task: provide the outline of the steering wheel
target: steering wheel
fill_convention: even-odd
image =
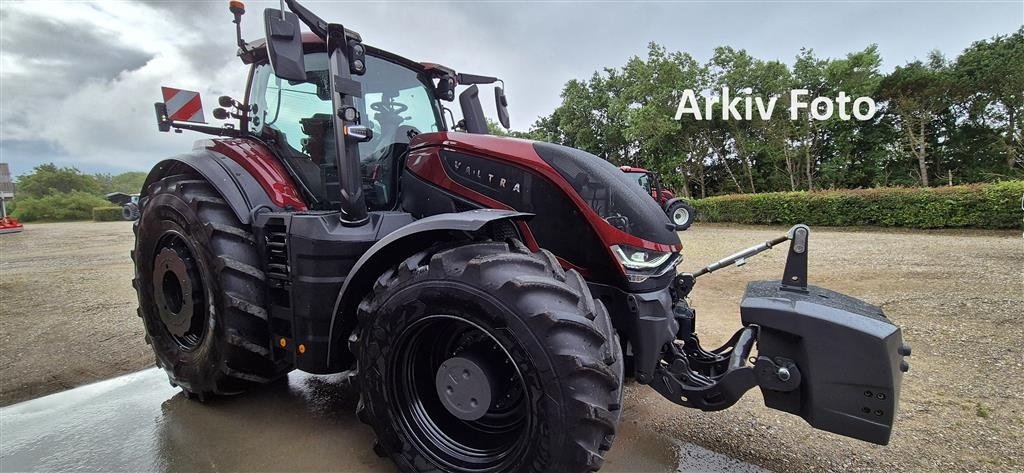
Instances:
[[[399,102],[391,101],[384,102],[384,101],[371,103],[370,108],[374,111],[380,113],[399,114],[408,110],[408,106]]]

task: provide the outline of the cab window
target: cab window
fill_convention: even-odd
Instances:
[[[289,166],[320,203],[319,208],[332,208],[337,204],[336,134],[332,129],[331,111],[332,107],[328,78],[328,54],[320,52],[305,55],[307,81],[295,82],[281,79],[274,75],[269,65],[258,65],[254,73],[249,102],[256,105],[255,117],[250,121],[250,131],[269,140]],[[352,76],[362,84],[363,96],[354,98],[354,106],[360,112],[363,124],[371,128],[374,134],[373,139],[358,145],[364,189],[369,210],[386,210],[394,208],[397,202],[398,174],[410,140],[414,134],[444,130],[429,81],[411,69],[379,57],[367,56],[367,73],[362,76]]]

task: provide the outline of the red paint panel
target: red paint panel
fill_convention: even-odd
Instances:
[[[236,162],[246,170],[261,186],[275,205],[284,208],[290,208],[297,211],[307,211],[307,206],[290,175],[269,149],[259,142],[243,138],[230,138],[226,139],[200,140],[196,145],[224,155]]]
[[[438,148],[420,148],[409,153],[406,161],[408,170],[431,183],[462,197],[491,209],[516,210],[504,203],[457,183],[449,177],[440,160]],[[524,239],[524,243],[533,251],[539,250],[539,246],[526,223],[519,221],[517,226]]]
[[[449,149],[463,152],[477,156],[494,159],[529,170],[542,176],[562,190],[582,212],[583,215],[595,230],[606,247],[621,244],[662,252],[681,252],[682,246],[667,245],[642,239],[614,227],[597,214],[576,192],[574,188],[554,169],[538,155],[533,147],[533,141],[520,139],[458,132],[433,132],[419,134],[412,140],[409,164],[409,168],[425,179],[471,200],[490,207],[495,204],[502,205],[491,208],[509,208],[503,204],[456,183],[447,177],[438,159],[435,164],[425,163],[429,169],[422,169],[430,174],[419,172],[413,165],[413,156],[423,150],[428,156],[433,148],[435,154],[441,149]]]

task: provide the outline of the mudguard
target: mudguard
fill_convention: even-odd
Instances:
[[[192,171],[199,173],[220,193],[242,224],[249,224],[251,220],[251,209],[266,207],[276,211],[282,210],[273,203],[254,178],[239,165],[232,160],[219,153],[207,150],[196,150],[160,162],[151,170],[143,186],[143,196],[151,184],[167,176]]]
[[[880,308],[846,295],[811,285],[804,290],[785,288],[777,281],[760,281],[750,283],[741,306],[741,318],[744,325],[758,327],[757,345],[758,357],[754,369],[766,406],[801,416],[813,427],[878,444],[888,444],[898,403],[902,373],[910,368],[902,357],[910,354],[910,348],[903,343],[900,328],[887,319]]]
[[[200,140],[196,142],[193,151],[161,161],[149,173],[142,189],[144,195],[150,184],[170,175],[192,171],[197,172],[213,185],[228,204],[242,224],[251,224],[251,212],[257,209],[276,210],[305,210],[306,206],[288,173],[267,148],[254,140],[237,138],[232,139]]]
[[[506,210],[480,209],[461,212],[432,215],[416,221],[389,234],[374,244],[357,260],[339,292],[334,306],[330,334],[331,345],[328,349],[329,366],[336,370],[346,369],[345,365],[349,360],[349,353],[344,343],[355,324],[354,309],[359,302],[370,290],[374,282],[384,270],[397,264],[410,255],[440,241],[449,240],[450,232],[479,232],[486,224],[507,219],[528,219],[534,214]]]
[[[684,203],[686,199],[681,197],[675,197],[666,201],[664,205],[662,205],[663,210],[667,210],[670,206],[676,202],[680,201],[684,201]]]

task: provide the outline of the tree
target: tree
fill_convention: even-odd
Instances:
[[[146,172],[126,172],[117,175],[103,174],[96,174],[93,176],[99,184],[101,193],[106,194],[116,192],[120,192],[128,194],[134,194],[141,193],[142,187],[147,176]]]
[[[905,149],[916,159],[921,185],[929,186],[928,159],[930,155],[929,140],[934,140],[936,124],[941,114],[951,107],[952,77],[946,60],[937,50],[930,53],[928,63],[916,61],[897,68],[882,81],[880,92],[889,102],[890,109],[896,118],[904,140]]]
[[[991,39],[975,42],[954,61],[952,74],[959,94],[967,107],[970,121],[976,126],[987,127],[998,131],[998,143],[1005,154],[1005,165],[1011,171],[1024,165],[1024,26],[1015,33],[1007,36],[997,36]]]
[[[100,185],[92,176],[82,173],[77,169],[69,167],[59,167],[50,163],[40,165],[34,168],[32,173],[21,176],[17,179],[17,191],[21,196],[30,197],[41,197],[53,194],[68,193],[75,191],[87,193],[96,194],[100,192]]]
[[[698,63],[688,54],[650,43],[645,57],[634,56],[620,67],[605,67],[585,80],[570,80],[562,91],[562,102],[551,114],[538,120],[527,133],[511,134],[581,148],[616,164],[633,164],[656,170],[685,195],[713,195],[718,193],[932,184],[938,182],[970,183],[1021,175],[1024,167],[1024,27],[1015,33],[975,43],[951,62],[934,52],[924,61],[909,62],[887,75],[881,74],[881,60],[876,44],[837,58],[820,58],[811,49],[802,49],[792,64],[756,58],[743,49],[717,47],[708,63]],[[721,102],[712,107],[710,119],[697,119],[687,112],[675,118],[684,90],[693,90],[699,102],[719,96],[722,87],[729,87],[731,97],[761,98],[763,104],[776,97],[776,108],[769,119],[761,119],[753,109],[754,120],[723,119]],[[838,98],[841,92],[851,99],[845,109],[851,111],[853,97],[873,97],[877,112],[870,120],[844,120],[836,112],[826,121],[807,116],[791,121],[788,108],[791,89],[807,89],[806,103],[817,97]]]
[[[692,116],[686,116],[677,121],[674,116],[685,89],[701,90],[707,82],[706,73],[699,63],[687,54],[678,52],[670,53],[663,47],[650,42],[646,59],[634,57],[628,61],[622,72],[622,77],[626,84],[617,106],[626,111],[626,136],[635,150],[632,163],[656,170],[663,176],[666,183],[682,192],[685,197],[690,197],[690,177],[700,172],[705,156],[704,152],[695,152],[693,137],[688,131],[696,121]]]

